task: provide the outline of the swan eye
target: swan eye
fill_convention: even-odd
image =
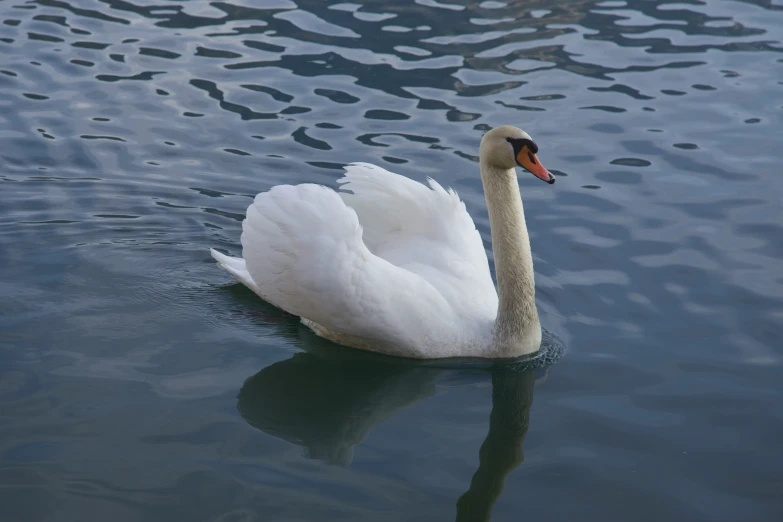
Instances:
[[[529,153],[536,154],[539,150],[536,143],[530,139],[524,138],[506,138],[506,141],[511,144],[514,149],[515,153],[517,153],[522,150],[522,148],[526,146],[528,149]]]

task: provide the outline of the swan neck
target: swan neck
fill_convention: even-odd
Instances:
[[[535,288],[533,262],[522,202],[515,170],[508,170],[482,164],[481,169],[490,222],[495,270],[498,286],[499,305],[495,326],[495,344],[500,356],[513,357],[536,351],[540,345],[541,331],[535,301]]]

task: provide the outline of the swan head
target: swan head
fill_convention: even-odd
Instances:
[[[516,127],[506,125],[497,127],[486,133],[482,139],[480,147],[480,159],[482,163],[505,170],[513,169],[516,165],[522,167],[540,179],[550,184],[555,183],[555,177],[545,168],[537,158],[538,146],[526,132]]]

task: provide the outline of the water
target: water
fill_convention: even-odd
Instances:
[[[783,517],[781,374],[783,318],[783,155],[783,4],[779,1],[438,2],[431,0],[329,4],[315,1],[148,2],[144,0],[11,0],[0,3],[0,516],[3,521],[483,520],[656,521],[776,521]],[[535,136],[543,163],[560,178],[552,187],[526,175],[520,181],[534,248],[541,322],[565,352],[558,362],[529,369],[473,365],[413,365],[354,354],[319,340],[291,317],[263,303],[214,266],[208,247],[239,253],[240,223],[251,196],[278,183],[316,182],[334,186],[343,163],[367,160],[422,181],[427,175],[458,190],[487,242],[488,223],[475,161],[481,133],[498,124],[517,124]]]

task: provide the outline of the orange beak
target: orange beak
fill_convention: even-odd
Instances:
[[[541,164],[536,155],[529,150],[527,146],[523,146],[517,155],[516,158],[517,163],[540,179],[550,184],[555,183],[555,177]]]

